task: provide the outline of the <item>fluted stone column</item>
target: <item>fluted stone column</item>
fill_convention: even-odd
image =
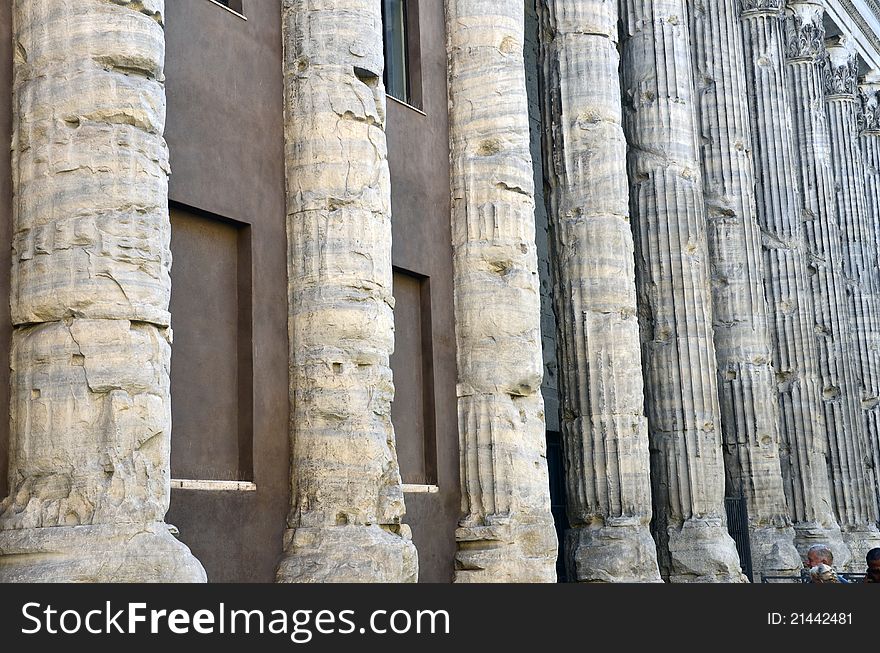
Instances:
[[[541,386],[543,370],[540,330],[540,301],[535,240],[534,193],[524,62],[524,6],[521,0],[447,0],[452,186],[452,224],[458,376],[458,402],[463,516],[456,532],[455,582],[554,582],[557,545],[550,504],[545,448],[545,430]]]
[[[751,133],[739,13],[735,3],[691,0],[690,17],[697,91],[713,307],[713,319],[728,494],[747,498],[754,573],[783,574],[799,570],[803,566],[793,543],[794,535],[786,503],[779,455],[780,433],[779,412],[764,285],[762,238],[757,219]]]
[[[0,506],[0,582],[204,582],[205,571],[164,522],[170,495],[170,223],[168,213],[168,151],[162,136],[165,122],[163,0],[139,2],[92,0],[16,0],[14,4],[14,134],[13,141],[14,229],[11,308],[13,323],[9,496]]]
[[[863,102],[861,142],[865,171],[867,213],[869,222],[873,228],[873,237],[875,246],[880,246],[880,74],[876,71],[871,71],[860,88]],[[880,436],[875,434],[869,437],[870,448],[872,459],[870,467],[874,477],[874,488],[876,500],[880,505]],[[874,302],[880,301],[880,270],[875,269],[873,279],[874,284],[871,293]],[[880,265],[880,260],[876,256],[873,260],[876,269]],[[880,508],[875,515],[875,521],[880,521]]]
[[[636,304],[633,240],[629,222],[629,198],[620,90],[616,0],[539,0],[541,22],[546,172],[550,185],[553,278],[558,330],[562,429],[565,454],[569,524],[567,555],[571,576],[581,582],[660,582],[655,543],[650,533],[651,509],[650,467]]]
[[[855,336],[857,372],[867,435],[855,429],[842,438],[832,460],[831,469],[837,512],[844,538],[854,554],[853,569],[859,569],[863,553],[880,545],[880,536],[875,519],[877,508],[871,464],[871,446],[868,438],[876,438],[880,431],[880,326],[876,294],[877,251],[872,217],[867,214],[865,177],[866,173],[859,141],[860,102],[858,96],[858,63],[850,42],[839,41],[828,49],[824,73],[833,166],[835,171],[837,208],[842,238],[842,260],[851,322]]]
[[[386,147],[381,3],[377,0],[283,0],[283,9],[290,316],[291,480],[292,505],[277,577],[279,582],[407,582],[417,580],[417,557],[407,526],[401,523],[405,510],[390,410],[393,388],[389,358],[393,348],[390,181]]]
[[[713,342],[705,211],[698,150],[692,60],[685,0],[622,0],[624,113],[627,138],[630,145],[629,166],[636,252],[636,262],[655,510],[654,527],[658,542],[661,571],[672,582],[726,582],[743,580],[737,552],[725,526],[722,436]]]
[[[840,472],[840,455],[846,455],[848,438],[865,434],[854,365],[854,335],[848,312],[841,256],[841,235],[834,195],[834,179],[820,62],[824,49],[823,6],[815,2],[791,2],[785,20],[785,44],[788,99],[791,103],[795,130],[795,148],[804,233],[810,269],[810,288],[813,301],[814,323],[827,442],[826,455],[831,484],[830,497],[839,516],[839,497],[843,497],[843,478]],[[838,545],[834,563],[844,565],[851,554]]]
[[[767,297],[780,408],[782,445],[781,454],[785,492],[796,535],[795,544],[803,556],[813,543],[829,543],[838,556],[848,552],[842,542],[832,507],[825,457],[827,447],[820,394],[811,291],[801,224],[802,204],[798,188],[791,108],[788,102],[784,66],[782,0],[744,0],[742,16],[747,87],[750,102],[758,215],[763,238],[765,287]]]

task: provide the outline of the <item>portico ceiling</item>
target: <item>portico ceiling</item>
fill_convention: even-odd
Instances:
[[[840,32],[853,36],[856,44],[856,49],[864,61],[866,68],[880,71],[880,0],[825,0],[828,16],[838,28]]]

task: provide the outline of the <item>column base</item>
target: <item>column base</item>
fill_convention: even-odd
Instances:
[[[167,524],[159,522],[144,525],[134,524],[120,524],[41,528],[0,531],[0,583],[204,583],[207,579],[203,567],[186,546],[173,536]]]
[[[753,572],[753,578],[756,583],[761,583],[761,574],[785,576],[798,575],[804,566],[800,555],[794,544],[795,532],[791,526],[785,527],[766,526],[752,529],[750,533],[750,540],[752,552]]]
[[[557,582],[556,569],[556,560],[558,544],[553,523],[538,522],[529,525],[505,523],[476,526],[461,526],[455,531],[458,548],[455,557],[454,583],[553,583]]]
[[[836,566],[837,570],[854,573],[864,573],[866,568],[866,562],[865,557],[868,551],[875,548],[880,548],[880,532],[875,526],[866,526],[858,530],[847,530],[842,532],[843,541],[849,549],[852,555],[852,559],[845,565]]]
[[[748,580],[741,570],[739,556],[734,542],[721,520],[687,520],[681,528],[674,526],[668,527],[668,546],[671,564],[669,583],[744,583]]]
[[[839,527],[828,528],[816,523],[799,523],[794,526],[796,535],[795,540],[795,545],[801,557],[801,561],[806,561],[809,548],[814,545],[819,544],[828,546],[832,551],[834,558],[834,568],[839,571],[847,569],[851,564],[853,556],[843,537]]]
[[[276,583],[415,583],[418,579],[418,559],[416,549],[411,540],[409,526],[401,525],[399,535],[379,526],[345,525],[343,526],[309,527],[290,529],[285,533],[284,553],[276,573]]]
[[[609,520],[609,523],[570,529],[566,532],[567,548],[566,565],[571,579],[583,583],[662,583],[658,567],[656,546],[647,524],[641,524],[633,520],[628,520],[617,523]]]

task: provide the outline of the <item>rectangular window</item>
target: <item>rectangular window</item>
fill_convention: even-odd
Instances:
[[[422,105],[418,0],[382,0],[385,54],[385,83],[388,95],[421,110]]]

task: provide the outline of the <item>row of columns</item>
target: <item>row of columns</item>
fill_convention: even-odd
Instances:
[[[785,500],[780,463],[780,446],[787,424],[782,419],[778,394],[774,341],[785,336],[777,309],[780,290],[764,271],[785,263],[774,256],[765,259],[763,240],[768,217],[758,210],[749,99],[749,83],[740,20],[736,3],[693,3],[690,13],[699,124],[707,220],[717,378],[719,384],[727,495],[747,499],[754,560],[758,562],[758,570],[786,571],[800,566]]]
[[[850,555],[842,543],[830,499],[826,458],[825,422],[819,383],[819,357],[815,343],[815,311],[803,224],[804,201],[799,189],[809,187],[799,181],[798,153],[790,97],[787,91],[786,44],[782,2],[745,4],[743,17],[746,26],[747,68],[753,76],[752,120],[755,126],[753,144],[758,174],[759,209],[763,214],[764,243],[768,283],[776,292],[768,300],[774,309],[778,336],[773,351],[783,423],[782,427],[783,443],[782,468],[787,502],[796,533],[795,541],[801,552],[812,543],[821,542],[832,546],[838,562],[849,561]]]
[[[649,445],[653,488],[653,523],[661,575],[672,582],[740,580],[739,563],[725,528],[723,492],[747,499],[756,572],[791,573],[811,544],[828,543],[842,568],[877,544],[877,351],[877,221],[868,210],[876,201],[876,178],[866,180],[866,162],[872,154],[872,130],[865,127],[858,98],[856,58],[844,43],[825,45],[822,3],[745,0],[741,5],[659,0],[587,1],[560,3],[541,1],[545,147],[550,203],[554,297],[559,329],[561,407],[569,492],[568,567],[581,582],[616,578],[599,537],[618,516],[605,483],[625,462],[638,467],[638,448]],[[638,439],[638,410],[625,430],[607,418],[618,407],[607,399],[626,397],[615,373],[635,358],[634,342],[619,336],[609,351],[606,333],[626,334],[620,319],[630,309],[625,281],[611,278],[604,266],[627,253],[626,246],[608,227],[614,217],[632,220],[648,438]],[[628,190],[620,188],[622,151],[617,117],[621,115],[628,148]],[[640,487],[636,476],[617,479],[620,490]],[[617,574],[618,581],[638,575],[632,569]],[[613,55],[619,35],[622,64]],[[619,78],[622,112],[616,107]]]
[[[805,292],[811,299],[809,311],[815,334],[813,338],[818,364],[821,410],[816,406],[816,414],[824,417],[824,428],[817,431],[814,438],[804,438],[800,449],[790,449],[787,492],[801,546],[820,541],[831,545],[837,564],[845,565],[852,555],[843,543],[834,514],[827,469],[830,440],[857,432],[861,427],[856,401],[851,343],[852,337],[840,267],[841,247],[840,232],[834,211],[833,178],[828,141],[827,121],[817,57],[822,46],[821,19],[808,5],[792,6],[792,12],[785,23],[776,22],[785,33],[783,68],[786,77],[787,103],[792,116],[794,157],[791,162],[794,179],[796,219],[802,224],[808,265],[805,271],[810,280]],[[832,437],[826,439],[823,430]]]
[[[747,499],[756,572],[792,572],[810,543],[830,543],[840,565],[880,542],[876,467],[880,448],[880,271],[877,260],[880,151],[877,84],[858,85],[854,54],[842,42],[826,49],[820,2],[744,0],[741,5],[674,0],[538,0],[555,305],[559,326],[562,425],[569,501],[568,565],[578,581],[740,582],[744,579],[725,521],[725,491]],[[0,580],[204,580],[204,570],[163,522],[169,495],[170,228],[164,143],[164,0],[15,0],[15,117],[11,492],[0,508]],[[419,569],[405,514],[391,419],[393,328],[390,183],[386,146],[381,3],[376,0],[283,0],[291,401],[291,508],[278,577],[281,582],[414,581]],[[453,239],[462,505],[454,570],[456,582],[553,581],[557,544],[550,510],[544,440],[540,311],[521,0],[447,0]]]

